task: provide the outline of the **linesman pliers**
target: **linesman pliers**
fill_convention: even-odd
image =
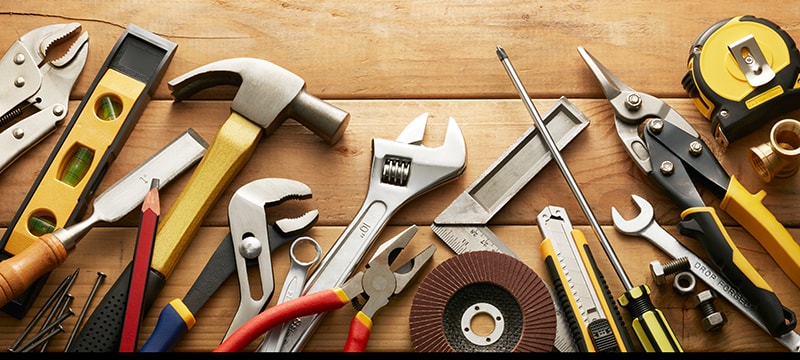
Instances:
[[[88,54],[88,32],[83,32],[80,23],[46,25],[28,32],[13,43],[0,61],[0,127],[4,127],[24,113],[30,113],[31,106],[39,110],[0,132],[0,171],[4,170],[25,152],[55,130],[57,125],[66,117],[70,92],[85,65]],[[66,52],[59,58],[45,62],[49,50],[57,45],[74,40]]]
[[[763,190],[755,195],[749,193],[735,178],[727,173],[693,127],[676,111],[660,99],[634,90],[619,80],[583,48],[579,46],[578,51],[599,82],[615,113],[616,130],[628,153],[640,169],[660,185],[682,209],[681,217],[683,221],[677,224],[681,234],[697,239],[711,259],[729,281],[753,303],[770,334],[778,336],[794,329],[796,321],[794,312],[782,305],[772,289],[736,247],[718,217],[714,208],[706,205],[694,184],[696,179],[721,200],[720,208],[727,212],[764,246],[789,275],[786,262],[800,260],[800,251],[788,232],[760,202],[766,194]],[[641,136],[638,130],[643,123]]]
[[[351,302],[360,309],[351,322],[348,338],[344,350],[346,352],[360,352],[365,350],[372,327],[372,319],[378,310],[387,305],[390,299],[402,291],[432,257],[435,251],[435,246],[431,245],[394,271],[389,267],[419,229],[413,225],[381,245],[366,266],[364,271],[357,273],[341,286],[301,296],[269,308],[247,322],[216,348],[213,352],[231,352],[240,351],[262,334],[274,327],[298,317],[336,310]],[[360,303],[359,296],[366,300],[365,304]]]

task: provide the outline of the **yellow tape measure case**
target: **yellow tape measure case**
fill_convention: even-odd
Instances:
[[[688,70],[681,82],[702,115],[711,121],[712,131],[717,142],[724,146],[750,133],[776,116],[792,110],[800,106],[797,99],[798,77],[800,73],[800,54],[793,39],[776,24],[768,20],[748,15],[726,19],[714,24],[698,36],[691,47],[688,62]]]

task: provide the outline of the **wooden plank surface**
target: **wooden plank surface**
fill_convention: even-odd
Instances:
[[[198,94],[197,100],[173,104],[166,81],[207,63],[233,57],[260,57],[292,71],[306,81],[307,91],[351,113],[351,121],[341,141],[331,146],[292,119],[261,140],[251,160],[233,181],[210,212],[142,324],[141,343],[150,335],[160,310],[172,299],[184,295],[227,230],[227,204],[236,188],[263,177],[286,177],[304,182],[313,190],[313,199],[269,210],[270,219],[295,215],[316,207],[321,219],[310,233],[327,251],[360,208],[368,187],[372,138],[394,139],[410,121],[425,111],[431,114],[424,143],[431,148],[442,144],[449,116],[455,118],[468,146],[467,169],[461,177],[410,202],[395,214],[377,241],[386,240],[412,223],[421,227],[406,253],[412,254],[430,244],[438,246],[432,267],[455,255],[429,228],[434,218],[508,148],[533,123],[494,53],[497,45],[505,47],[540,112],[549,108],[560,96],[566,96],[591,120],[591,125],[569,144],[562,154],[633,283],[650,285],[655,303],[664,312],[686,351],[787,351],[723,299],[715,303],[730,319],[720,332],[704,332],[691,296],[679,295],[669,286],[657,286],[650,278],[648,263],[653,260],[668,261],[668,256],[644,240],[616,233],[611,220],[612,205],[629,217],[637,212],[629,195],[640,195],[655,205],[657,221],[700,255],[703,251],[694,240],[677,234],[680,209],[630,161],[615,134],[612,110],[576,49],[581,44],[622,80],[637,89],[662,98],[692,123],[729,173],[735,175],[751,193],[763,188],[768,193],[763,202],[796,239],[800,234],[800,196],[797,176],[762,183],[747,160],[750,147],[766,142],[773,119],[767,119],[761,128],[723,150],[710,137],[710,127],[688,98],[680,84],[692,41],[713,23],[732,16],[751,14],[777,22],[792,38],[800,38],[799,11],[791,2],[728,2],[724,7],[712,2],[591,1],[410,1],[388,2],[348,1],[230,1],[80,1],[56,2],[36,0],[0,5],[0,46],[7,46],[31,29],[54,23],[79,22],[90,35],[89,61],[71,93],[70,110],[74,112],[119,36],[131,22],[179,44],[176,55],[127,143],[97,189],[98,194],[187,128],[193,128],[209,142],[227,117],[235,87],[220,87]],[[555,163],[547,166],[490,221],[491,229],[541,277],[548,279],[538,248],[541,239],[535,216],[548,204],[565,207],[574,225],[585,233],[614,295],[624,290]],[[83,305],[99,270],[109,275],[95,299],[95,305],[132,257],[139,215],[134,211],[119,222],[95,226],[51,277],[28,315],[22,321],[0,313],[0,343],[9,347],[62,279],[80,267],[80,275],[72,290],[76,313]],[[213,350],[221,340],[239,303],[238,286],[233,277],[204,307],[195,326],[175,351],[199,352]],[[7,227],[62,132],[63,125],[0,175],[0,195],[6,202],[0,209],[0,226]],[[368,351],[413,351],[407,317],[420,278],[376,316]],[[727,214],[719,212],[734,241],[790,310],[800,309],[798,290],[760,245]],[[305,351],[341,351],[354,310],[346,308],[327,314]],[[273,254],[276,297],[288,269],[288,249],[282,248]],[[185,174],[161,191],[162,209],[167,210],[189,178]],[[75,316],[64,321],[66,333],[53,338],[47,351],[62,351],[75,320]],[[701,187],[704,200],[718,208],[719,201]],[[797,117],[795,110],[783,117]]]

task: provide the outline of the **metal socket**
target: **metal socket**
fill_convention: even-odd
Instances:
[[[783,119],[774,124],[770,133],[770,141],[755,147],[751,147],[750,158],[750,163],[756,172],[764,182],[769,182],[774,178],[786,178],[795,174],[800,166],[800,121],[792,119]]]

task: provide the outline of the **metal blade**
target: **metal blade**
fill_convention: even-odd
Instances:
[[[435,225],[461,224],[484,225],[523,187],[546,165],[551,161],[552,157],[535,125],[533,125],[513,144],[478,178],[441,213],[434,220]],[[564,96],[545,115],[544,121],[549,132],[561,150],[584,129],[588,126],[589,120]]]

